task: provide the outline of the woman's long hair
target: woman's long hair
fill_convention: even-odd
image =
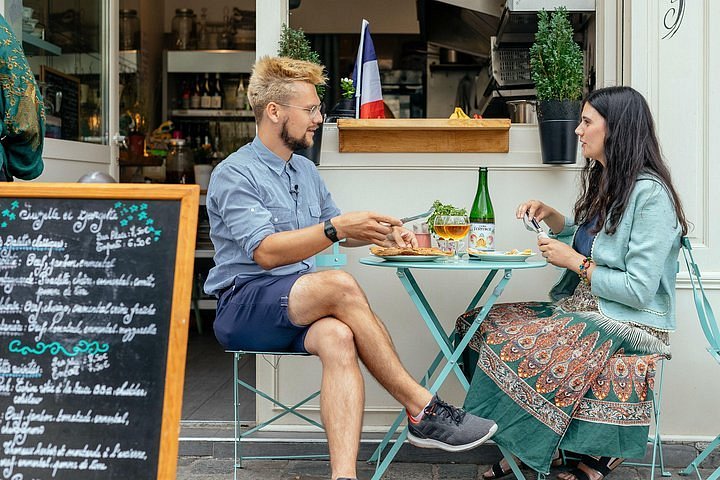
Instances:
[[[605,226],[606,234],[614,234],[627,205],[639,173],[647,173],[657,178],[664,186],[672,198],[678,220],[682,227],[682,234],[687,235],[688,225],[679,197],[672,184],[670,172],[662,158],[653,120],[648,104],[640,93],[630,87],[619,86],[600,89],[591,92],[583,102],[583,106],[588,103],[606,120],[606,132],[604,146],[606,166],[589,159],[581,174],[581,192],[575,204],[575,222],[579,225],[597,216],[597,222],[593,230],[595,234]]]

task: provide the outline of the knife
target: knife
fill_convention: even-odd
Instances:
[[[404,224],[406,223],[420,218],[427,217],[433,212],[432,208],[427,211],[416,215],[401,218],[400,221]]]

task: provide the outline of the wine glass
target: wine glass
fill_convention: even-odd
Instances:
[[[435,229],[438,233],[438,224],[440,224],[440,232],[442,232],[444,238],[454,241],[453,257],[450,261],[453,263],[460,263],[459,251],[459,241],[467,236],[470,230],[470,226],[469,217],[466,215],[448,215],[446,216],[439,216],[435,222]]]
[[[445,228],[446,220],[447,216],[440,215],[435,217],[433,227],[434,232],[437,237],[438,248],[444,251],[446,251],[449,241],[448,237],[446,235]]]

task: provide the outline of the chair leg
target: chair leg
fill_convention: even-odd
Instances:
[[[657,390],[653,392],[652,402],[653,410],[653,417],[655,425],[655,430],[654,435],[648,437],[648,443],[653,445],[652,454],[652,459],[651,463],[633,462],[624,462],[624,465],[633,466],[651,467],[651,474],[650,479],[654,480],[656,467],[659,459],[659,465],[661,476],[666,477],[672,476],[671,472],[665,469],[662,447],[662,442],[660,434],[661,406],[665,360],[662,360],[659,375],[658,386]]]
[[[194,279],[192,285],[192,294],[191,303],[196,323],[196,327],[199,334],[203,334],[202,322],[202,318],[199,306],[199,300],[201,288],[197,279]]]
[[[526,478],[520,469],[518,464],[510,451],[499,445],[498,446],[503,456],[508,463],[517,480],[526,480]],[[542,477],[538,476],[538,480]]]
[[[242,467],[242,459],[239,455],[241,454],[240,450],[239,401],[238,382],[239,378],[238,365],[242,355],[238,353],[233,353],[233,394],[234,416],[234,457],[233,480],[237,480],[237,469]]]
[[[694,471],[700,476],[698,470],[700,465],[720,444],[720,435],[718,435],[685,469],[678,474],[685,476],[690,475]],[[707,480],[716,480],[720,478],[720,468],[718,468],[709,476]]]
[[[272,455],[243,455],[242,444],[246,438],[284,416],[290,414],[322,430],[322,424],[301,413],[298,409],[321,394],[319,390],[309,395],[302,400],[290,406],[283,403],[252,385],[240,379],[240,363],[244,355],[257,355],[257,352],[233,352],[233,372],[234,433],[234,474],[233,479],[237,480],[237,469],[243,468],[243,460],[272,459],[329,459],[329,454]],[[241,389],[246,390],[271,402],[283,410],[271,418],[260,423],[246,431],[242,433],[241,422],[240,403]],[[278,355],[283,353],[276,353],[264,352],[269,354]]]
[[[663,386],[663,381],[665,361],[663,360],[661,365],[660,374],[660,379],[657,392],[653,394],[653,407],[655,423],[655,434],[653,440],[653,454],[652,461],[651,480],[654,480],[656,463],[657,456],[659,456],[661,477],[670,477],[671,473],[665,469],[662,447],[662,442],[660,434],[661,429],[660,425],[661,421],[661,402]]]

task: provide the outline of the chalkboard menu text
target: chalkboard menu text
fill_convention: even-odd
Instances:
[[[0,479],[145,479],[174,478],[190,296],[190,287],[198,197],[197,186],[34,184],[3,186],[0,198]]]

